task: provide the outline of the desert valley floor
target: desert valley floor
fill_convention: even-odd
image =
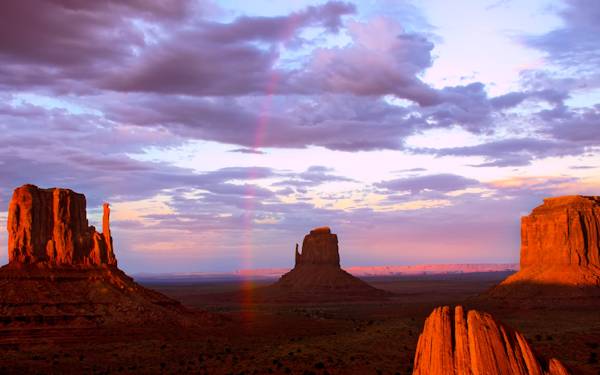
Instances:
[[[118,329],[66,328],[59,324],[29,329],[27,325],[0,330],[0,373],[18,374],[33,373],[175,373],[222,374],[411,374],[417,340],[425,318],[435,306],[462,304],[466,307],[490,312],[501,321],[523,333],[542,356],[559,358],[578,374],[600,374],[600,323],[599,304],[570,302],[543,308],[488,302],[474,297],[504,279],[508,272],[372,278],[365,279],[373,286],[395,294],[385,301],[356,301],[344,303],[253,303],[253,291],[274,281],[241,282],[237,281],[190,282],[142,281],[144,285],[178,300],[191,309],[198,326],[188,328],[127,326]]]

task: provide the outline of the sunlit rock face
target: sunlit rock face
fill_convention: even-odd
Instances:
[[[600,294],[600,197],[592,196],[564,196],[545,199],[543,204],[535,208],[530,215],[523,217],[521,223],[521,242],[520,271],[508,278],[490,292],[493,296],[509,296],[552,295],[556,296]]]
[[[520,262],[521,270],[544,267],[561,266],[600,267],[600,197],[586,196],[565,196],[545,199],[543,204],[534,209],[530,215],[522,218],[521,227],[521,258]]]
[[[68,189],[41,189],[33,185],[24,185],[15,190],[9,206],[8,225],[8,247],[9,263],[0,269],[0,327],[54,326],[58,325],[92,327],[111,325],[142,326],[156,324],[167,325],[196,324],[188,318],[187,311],[175,300],[139,285],[117,267],[110,230],[110,210],[108,204],[104,204],[103,229],[99,234],[93,226],[87,225],[85,196]]]
[[[496,321],[490,314],[472,310],[468,311],[466,315],[462,307],[458,306],[453,310],[447,306],[436,308],[425,321],[424,329],[419,338],[414,360],[413,375],[486,375],[490,374],[499,375],[565,375],[570,373],[560,361],[553,359],[547,362],[536,355],[522,334],[511,329]]]
[[[86,201],[85,196],[68,189],[53,188],[49,189],[41,189],[33,185],[23,185],[14,191],[9,207],[7,226],[8,232],[8,247],[9,263],[35,264],[42,263],[50,266],[83,265],[93,266],[102,265],[112,265],[116,266],[117,262],[113,250],[109,221],[110,209],[108,204],[104,204],[103,227],[103,233],[98,233],[93,226],[89,226],[86,214]]]

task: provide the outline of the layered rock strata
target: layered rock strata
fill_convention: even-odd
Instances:
[[[544,203],[533,210],[530,215],[523,217],[521,221],[521,240],[520,271],[509,277],[489,293],[494,296],[518,297],[545,296],[563,297],[595,294],[600,295],[600,197],[592,196],[564,196],[544,199]]]
[[[103,205],[102,233],[98,233],[87,221],[85,196],[68,189],[41,189],[33,185],[24,185],[15,190],[9,206],[8,223],[8,264],[0,268],[0,326],[29,326],[52,325],[79,326],[121,324],[141,326],[159,323],[190,324],[187,311],[175,300],[139,285],[117,267],[110,227],[110,209],[108,204]]]
[[[426,320],[423,331],[419,338],[414,361],[413,375],[567,375],[571,373],[560,361],[553,359],[546,361],[536,355],[523,335],[496,321],[490,314],[472,310],[466,314],[461,306],[457,306],[454,310],[447,306],[435,308]]]
[[[103,233],[98,233],[93,226],[89,226],[86,214],[86,201],[85,196],[68,189],[41,189],[33,185],[23,185],[14,191],[9,207],[7,224],[8,234],[8,249],[9,263],[28,264],[42,263],[50,266],[73,265],[118,265],[113,251],[109,220],[110,209],[108,204],[104,204],[103,225]]]

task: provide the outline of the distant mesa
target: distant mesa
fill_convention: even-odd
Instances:
[[[491,272],[500,273],[513,273],[519,269],[519,265],[514,263],[493,263],[489,264],[428,264],[412,265],[362,266],[357,266],[347,267],[346,270],[353,275],[359,277],[363,276],[370,277],[389,277],[423,275],[447,275],[456,274],[487,273]],[[240,269],[229,275],[231,277],[279,278],[278,277],[290,270],[285,268],[264,268],[260,269]],[[203,275],[196,274],[200,277]],[[227,274],[222,275],[227,276]]]
[[[295,258],[295,265],[296,267],[304,265],[326,265],[340,268],[340,260],[338,246],[338,239],[336,234],[332,234],[330,227],[320,227],[310,231],[310,234],[305,236],[302,246],[302,255],[298,251],[298,245],[296,245]]]
[[[461,306],[456,306],[454,310],[447,306],[435,308],[426,320],[423,331],[419,338],[414,360],[413,375],[485,375],[489,374],[500,375],[567,375],[571,373],[558,359],[545,360],[536,354],[522,334],[509,328],[495,320],[490,314],[472,310],[466,314]]]
[[[506,279],[487,294],[493,297],[525,298],[536,297],[549,297],[556,298],[594,296],[600,296],[600,196],[581,196],[577,195],[543,199],[544,203],[534,209],[529,216],[524,216],[521,221],[521,242],[520,271]]]
[[[265,289],[273,298],[277,299],[298,301],[303,300],[328,300],[373,299],[385,298],[389,293],[375,288],[345,271],[340,266],[340,259],[337,235],[332,233],[330,227],[320,227],[312,230],[304,238],[302,245],[302,252],[300,253],[296,244],[295,257],[295,265],[293,269],[282,276],[277,283]]]
[[[25,185],[15,189],[9,207],[7,227],[8,231],[8,252],[9,264],[0,268],[0,326],[55,325],[95,326],[109,324],[135,324],[141,326],[158,322],[164,323],[187,324],[187,311],[176,301],[139,285],[117,267],[110,227],[110,209],[108,204],[104,204],[102,233],[98,233],[94,227],[89,225],[86,214],[86,197],[69,189],[41,189],[33,185]]]

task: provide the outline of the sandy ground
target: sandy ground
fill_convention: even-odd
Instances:
[[[253,290],[270,283],[266,281],[247,283],[234,282],[164,283],[144,285],[179,300],[186,306],[198,313],[206,323],[198,328],[157,327],[150,329],[123,327],[116,329],[77,329],[61,327],[32,327],[0,330],[0,373],[14,374],[35,373],[105,373],[276,374],[410,374],[417,340],[425,318],[435,306],[461,304],[491,312],[500,320],[524,333],[541,355],[557,357],[579,374],[600,374],[598,355],[600,351],[600,315],[597,305],[576,306],[559,304],[543,308],[521,307],[517,305],[492,304],[472,299],[507,276],[506,272],[439,276],[420,276],[365,279],[373,285],[396,294],[387,301],[359,301],[351,303],[289,304],[253,303],[252,298]],[[205,320],[205,310],[214,318]]]

